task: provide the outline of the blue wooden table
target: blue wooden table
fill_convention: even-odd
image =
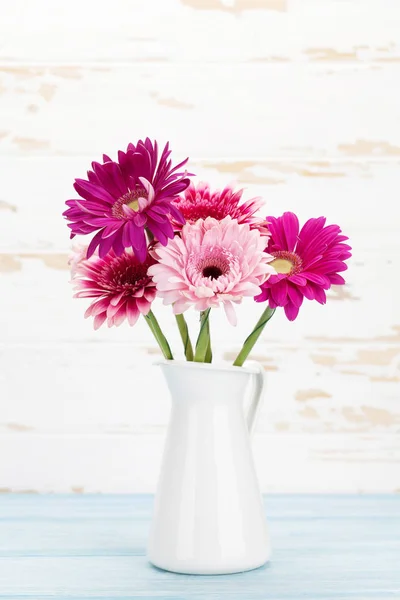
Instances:
[[[220,598],[232,600],[327,599],[354,600],[400,598],[400,496],[290,496],[274,495],[266,498],[265,503],[273,546],[273,556],[270,565],[255,571],[227,576],[185,576],[163,572],[149,565],[145,556],[145,547],[151,514],[152,498],[148,496],[75,495],[71,496],[5,495],[0,498],[0,598],[9,600],[27,598],[38,600],[50,598],[65,599],[127,599],[211,600]]]

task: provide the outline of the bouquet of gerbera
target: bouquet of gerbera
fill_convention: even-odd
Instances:
[[[76,179],[74,187],[80,198],[66,201],[68,208],[64,213],[71,231],[71,237],[94,234],[88,246],[76,251],[70,261],[76,297],[93,299],[84,317],[93,317],[95,330],[103,324],[118,326],[126,319],[132,327],[141,315],[145,318],[166,359],[173,359],[169,345],[152,310],[152,303],[156,297],[162,298],[165,305],[171,305],[182,338],[186,360],[201,362],[212,362],[209,317],[211,309],[223,306],[230,324],[236,325],[235,305],[247,297],[267,305],[233,364],[242,366],[276,307],[283,307],[287,318],[292,321],[297,317],[304,298],[325,304],[327,290],[332,286],[346,283],[340,273],[347,269],[345,262],[351,255],[349,246],[338,225],[326,225],[325,217],[311,218],[300,228],[297,216],[289,211],[278,217],[258,215],[264,201],[257,197],[242,203],[242,190],[235,191],[231,185],[213,192],[208,183],[193,184],[190,180],[192,174],[182,170],[188,159],[175,166],[171,163],[168,143],[159,157],[157,143],[148,139],[129,145],[126,152],[119,151],[116,162],[104,154],[102,163],[94,162],[86,180]],[[191,307],[200,312],[200,329],[194,349],[183,313]]]

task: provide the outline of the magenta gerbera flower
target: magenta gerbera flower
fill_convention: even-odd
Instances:
[[[273,258],[264,252],[266,238],[256,230],[250,230],[249,224],[240,224],[227,215],[221,222],[213,218],[199,219],[195,224],[186,224],[181,231],[165,248],[158,246],[152,251],[158,262],[149,268],[149,272],[157,286],[158,295],[164,299],[164,304],[172,304],[174,314],[180,314],[193,305],[199,312],[223,304],[229,321],[236,325],[236,317],[233,303],[240,303],[244,297],[253,297],[261,292],[261,285],[274,270],[268,264]]]
[[[89,259],[79,259],[70,261],[73,267],[73,282],[76,292],[74,297],[81,298],[94,298],[93,302],[85,312],[85,318],[94,316],[94,328],[97,329],[107,320],[108,327],[119,326],[126,318],[131,326],[135,324],[141,314],[145,315],[149,313],[152,303],[156,296],[156,288],[147,270],[155,262],[148,254],[144,262],[139,262],[138,258],[129,250],[118,256],[111,250],[103,259],[96,254]]]
[[[345,285],[345,280],[339,273],[344,271],[348,268],[344,261],[351,256],[351,247],[343,242],[349,239],[341,234],[341,230],[338,225],[331,225],[325,226],[326,218],[322,217],[309,219],[299,232],[299,220],[294,213],[286,212],[279,218],[271,217],[267,218],[269,228],[271,235],[266,251],[276,258],[270,263],[275,269],[278,274],[272,276],[263,284],[261,294],[254,299],[258,302],[268,301],[270,308],[283,307],[287,318],[292,321],[296,318],[304,298],[317,301],[323,305],[326,301],[325,291],[333,285]]]
[[[147,253],[147,244],[145,229],[149,230],[156,240],[165,245],[174,235],[171,218],[183,225],[184,221],[181,213],[173,201],[189,184],[188,173],[178,171],[186,163],[188,158],[173,168],[169,159],[170,153],[168,142],[158,160],[157,142],[152,143],[147,137],[144,142],[140,139],[136,145],[129,144],[126,152],[118,152],[118,162],[113,161],[107,156],[103,155],[103,164],[92,162],[93,171],[88,171],[88,180],[76,179],[74,187],[82,199],[67,200],[68,209],[62,214],[70,221],[71,237],[97,232],[88,247],[88,259],[98,247],[99,256],[103,258],[112,249],[118,257],[128,248],[132,249],[140,261],[145,261]]]
[[[209,184],[205,182],[201,182],[196,186],[191,182],[185,193],[173,202],[182,214],[186,222],[194,223],[199,219],[204,219],[211,217],[219,221],[229,216],[241,223],[246,223],[253,229],[258,228],[262,234],[267,235],[268,232],[266,220],[256,216],[257,211],[264,206],[264,202],[261,197],[255,197],[245,202],[241,202],[243,189],[236,190],[235,192],[233,186],[229,185],[222,190],[216,190],[211,192]],[[182,225],[179,222],[175,225],[177,230],[181,229]]]

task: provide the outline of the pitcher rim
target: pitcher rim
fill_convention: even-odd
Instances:
[[[235,366],[231,364],[221,363],[202,363],[193,361],[160,359],[154,362],[155,366],[181,367],[192,368],[199,368],[200,370],[223,371],[238,373],[258,374],[262,366],[256,361],[248,361],[247,366]]]

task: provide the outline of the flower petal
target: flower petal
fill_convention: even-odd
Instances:
[[[285,306],[284,308],[286,317],[287,317],[289,321],[294,321],[297,317],[300,309],[290,302],[288,302]]]
[[[290,301],[291,304],[298,308],[302,305],[303,299],[304,298],[303,293],[304,287],[301,287],[300,290],[289,282],[288,287],[288,294]]]
[[[286,249],[289,251],[294,251],[298,239],[299,229],[299,221],[297,217],[294,213],[290,212],[285,212],[282,217],[283,225],[283,234],[286,240]]]
[[[287,294],[288,290],[287,279],[283,279],[274,285],[270,288],[272,297],[278,306],[285,306],[288,300]]]
[[[237,317],[235,309],[231,301],[225,301],[223,304],[225,312],[227,318],[229,323],[233,326],[237,326]]]
[[[99,328],[105,321],[107,317],[106,312],[102,313],[101,313],[95,316],[93,325],[95,330],[99,329]]]

